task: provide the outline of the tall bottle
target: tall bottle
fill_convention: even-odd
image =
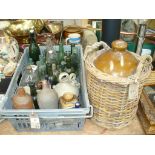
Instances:
[[[12,97],[13,107],[15,109],[33,109],[33,101],[31,96],[27,94],[26,93],[23,87],[21,87],[17,89],[17,94],[16,95]]]
[[[42,82],[42,87],[43,87],[41,91],[38,93],[37,98],[37,99],[40,109],[58,109],[58,97],[56,93],[52,88],[51,90],[46,80],[45,80],[43,81]]]
[[[70,52],[67,52],[66,55],[66,65],[65,72],[67,72],[69,74],[74,72],[74,68],[72,66],[72,61]]]
[[[28,85],[30,86],[30,90],[33,101],[35,109],[39,109],[39,106],[37,100],[37,92],[35,87],[35,83],[32,82]]]
[[[36,63],[39,59],[40,51],[39,47],[36,41],[36,36],[34,30],[30,30],[30,38],[29,53],[29,57],[32,58],[32,59],[34,63],[35,65]]]
[[[57,63],[57,56],[58,58],[56,50],[54,48],[54,43],[49,36],[48,36],[46,40],[46,47],[45,51],[46,59],[46,63]]]
[[[56,85],[58,83],[57,78],[55,74],[53,74],[52,64],[51,63],[47,63],[46,67],[47,65],[47,71],[48,79],[51,85],[51,89],[52,87],[52,85]]]
[[[62,61],[64,63],[65,62],[64,57],[65,57],[64,50],[63,43],[60,43],[59,46],[59,54],[58,58],[59,56],[59,62],[61,66]]]
[[[79,71],[79,65],[80,61],[79,58],[78,49],[79,48],[75,47],[76,46],[72,44],[71,47],[71,64],[74,69],[74,71],[77,75]]]

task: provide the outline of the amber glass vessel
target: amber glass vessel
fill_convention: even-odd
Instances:
[[[103,72],[118,77],[127,77],[135,73],[138,64],[138,60],[128,51],[127,50],[127,43],[125,41],[121,40],[117,40],[112,42],[112,49],[109,50],[105,52],[95,59],[94,64],[96,67],[97,68]]]

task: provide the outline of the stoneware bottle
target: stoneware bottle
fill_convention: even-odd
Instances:
[[[17,94],[14,96],[13,96],[12,100],[14,110],[15,109],[33,109],[33,101],[31,96],[27,94],[26,93],[24,89],[24,88],[21,87],[17,89]]]
[[[136,70],[138,65],[138,61],[135,57],[135,56],[130,53],[132,52],[127,51],[127,44],[125,41],[121,40],[117,40],[112,42],[112,49],[109,50],[103,53],[98,57],[96,59],[94,62],[94,65],[101,71],[105,73],[107,73],[113,76],[118,77],[127,77],[135,73]]]
[[[43,80],[42,83],[42,90],[38,93],[37,98],[37,99],[40,109],[58,109],[58,97],[55,91],[49,87],[49,86],[46,80]]]

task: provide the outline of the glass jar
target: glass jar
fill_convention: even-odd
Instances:
[[[109,50],[103,53],[99,56],[98,56],[94,62],[94,65],[101,71],[105,73],[107,73],[113,76],[120,77],[127,77],[135,73],[136,70],[138,65],[138,60],[128,51],[127,50],[127,44],[125,41],[119,40],[117,40],[112,42],[112,49]]]

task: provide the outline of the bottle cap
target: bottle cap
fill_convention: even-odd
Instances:
[[[79,108],[80,107],[80,103],[78,102],[75,103],[75,108]]]
[[[63,98],[65,101],[70,101],[74,98],[74,94],[67,92],[69,93],[64,93]]]

